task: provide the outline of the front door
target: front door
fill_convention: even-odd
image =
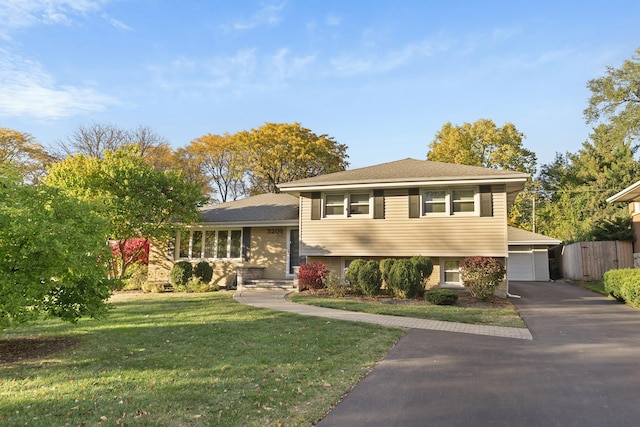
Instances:
[[[288,274],[294,274],[294,267],[300,266],[300,259],[299,236],[299,229],[289,229],[289,252],[288,250],[289,257],[289,269]]]

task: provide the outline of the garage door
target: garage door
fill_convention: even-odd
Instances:
[[[508,260],[508,280],[520,280],[525,281],[535,280],[534,271],[534,260],[533,253],[527,252],[510,252]]]

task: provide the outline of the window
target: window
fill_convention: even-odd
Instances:
[[[444,284],[457,285],[461,285],[460,271],[459,260],[455,259],[456,260],[444,260],[443,267],[443,275],[442,279]]]
[[[429,190],[422,193],[422,215],[469,215],[478,214],[477,209],[479,205],[478,200],[478,194],[477,189],[472,188],[445,190]]]
[[[241,258],[242,248],[242,230],[195,230],[190,232],[180,233],[179,238],[179,253],[177,257],[187,259],[237,259]]]
[[[452,208],[453,213],[471,213],[475,212],[475,191],[472,189],[465,189],[463,190],[456,190],[452,191]]]
[[[349,200],[349,211],[350,215],[369,215],[369,193],[355,193],[350,195]]]
[[[442,213],[442,214],[446,213],[446,191],[429,191],[424,194],[424,213],[427,214]]]
[[[330,194],[325,196],[325,216],[340,216],[344,215],[344,194]]]
[[[367,192],[366,193],[328,194],[325,195],[324,214],[325,217],[333,217],[358,216],[362,215],[369,216],[371,211],[370,204],[371,195]]]

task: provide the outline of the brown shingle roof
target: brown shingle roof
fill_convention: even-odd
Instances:
[[[534,244],[556,246],[563,242],[559,240],[536,233],[520,229],[513,227],[508,227],[508,241],[509,245],[530,245]]]
[[[277,222],[282,221],[297,221],[298,217],[298,198],[288,194],[277,194],[269,193],[249,197],[240,200],[202,207],[200,211],[203,222],[208,223],[219,223],[266,222],[273,221]]]
[[[281,184],[280,188],[284,191],[294,188],[324,186],[328,185],[371,184],[403,182],[452,181],[502,179],[526,179],[529,175],[525,173],[516,172],[472,166],[429,161],[407,158],[407,159],[390,162],[372,166],[328,174]]]

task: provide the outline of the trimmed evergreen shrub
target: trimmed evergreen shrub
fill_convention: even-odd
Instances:
[[[380,263],[380,268],[382,275],[383,282],[386,287],[389,288],[389,277],[390,271],[392,267],[396,260],[392,258],[385,258],[387,259],[383,259]]]
[[[505,275],[505,268],[496,258],[479,256],[477,257],[465,258],[460,265],[460,272],[463,283],[473,297],[480,299],[485,300],[494,294],[495,290],[503,279]]]
[[[302,265],[301,263],[298,274],[298,281],[300,289],[320,289],[324,287],[324,281],[328,274],[328,271],[325,264],[321,263],[307,263]]]
[[[186,261],[180,261],[175,263],[169,275],[170,281],[176,290],[184,289],[187,283],[193,274],[193,268],[190,262]]]
[[[213,274],[213,268],[208,262],[204,261],[200,261],[195,267],[193,272],[193,276],[198,277],[203,284],[208,284],[212,280]]]
[[[410,258],[410,260],[418,271],[421,280],[423,284],[428,280],[431,275],[433,271],[433,264],[432,260],[428,257],[422,256],[414,256]]]
[[[346,271],[345,277],[349,282],[352,292],[357,293],[362,293],[362,289],[360,287],[358,280],[358,276],[360,268],[364,265],[367,261],[363,259],[354,259],[349,265]]]
[[[378,294],[380,290],[382,282],[382,275],[379,264],[377,261],[370,260],[359,267],[358,274],[358,285],[363,294],[367,296],[374,296]]]
[[[640,308],[640,269],[620,269],[616,270],[610,270],[604,273],[604,287],[607,292],[618,301],[627,303],[637,308]]]
[[[412,298],[417,295],[421,286],[419,273],[412,262],[407,259],[400,259],[395,261],[390,271],[389,278],[389,286],[392,293],[395,297],[402,298]]]
[[[458,293],[452,290],[448,289],[436,289],[425,292],[425,300],[432,304],[439,305],[455,305],[458,299]]]

